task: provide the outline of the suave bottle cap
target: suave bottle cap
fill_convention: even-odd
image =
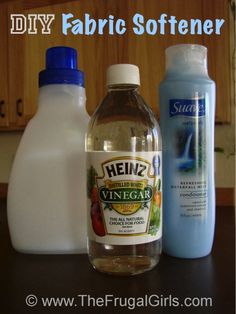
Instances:
[[[46,69],[39,73],[39,88],[45,85],[54,84],[70,84],[82,86],[84,87],[84,73],[77,68],[77,52],[74,48],[59,46],[61,47],[54,47],[47,49],[46,54]]]
[[[201,68],[207,69],[207,49],[205,46],[192,44],[182,44],[178,45],[175,45],[170,47],[166,49],[166,69],[168,70],[194,66],[195,67],[197,66]]]
[[[138,66],[131,64],[114,64],[116,65],[111,65],[107,70],[107,86],[123,84],[130,84],[140,86],[140,77],[139,70]]]

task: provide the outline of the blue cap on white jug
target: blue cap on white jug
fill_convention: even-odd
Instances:
[[[62,46],[57,46],[59,47],[54,47],[47,49],[46,54],[46,69],[39,73],[39,87],[51,84],[67,84],[78,85],[84,87],[84,73],[77,68],[77,53],[76,49]]]

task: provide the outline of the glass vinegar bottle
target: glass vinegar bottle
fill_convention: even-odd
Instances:
[[[162,219],[161,198],[161,151],[162,145],[159,125],[152,111],[145,103],[138,91],[140,83],[138,66],[129,64],[120,64],[110,66],[107,71],[107,78],[108,92],[101,104],[91,118],[87,132],[86,147],[88,163],[88,225],[88,252],[90,261],[94,268],[102,272],[118,275],[134,275],[151,269],[158,263],[161,252]]]

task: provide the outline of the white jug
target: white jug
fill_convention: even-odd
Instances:
[[[26,128],[16,154],[9,182],[8,197],[8,221],[13,247],[18,251],[26,253],[86,253],[86,233],[86,160],[84,140],[89,119],[85,106],[86,99],[83,72],[77,70],[77,53],[75,49],[64,47],[54,47],[47,50],[46,61],[46,69],[39,74],[39,101],[37,113],[29,123]]]

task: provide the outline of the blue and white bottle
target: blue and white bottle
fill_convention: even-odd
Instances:
[[[207,68],[207,48],[200,45],[185,44],[170,47],[166,49],[166,75],[160,86],[160,94],[161,130],[163,138],[163,236],[163,246],[164,252],[172,256],[183,258],[198,258],[208,255],[211,251],[213,242],[215,222],[215,195],[214,172],[214,128],[215,106],[215,83],[209,78]]]

